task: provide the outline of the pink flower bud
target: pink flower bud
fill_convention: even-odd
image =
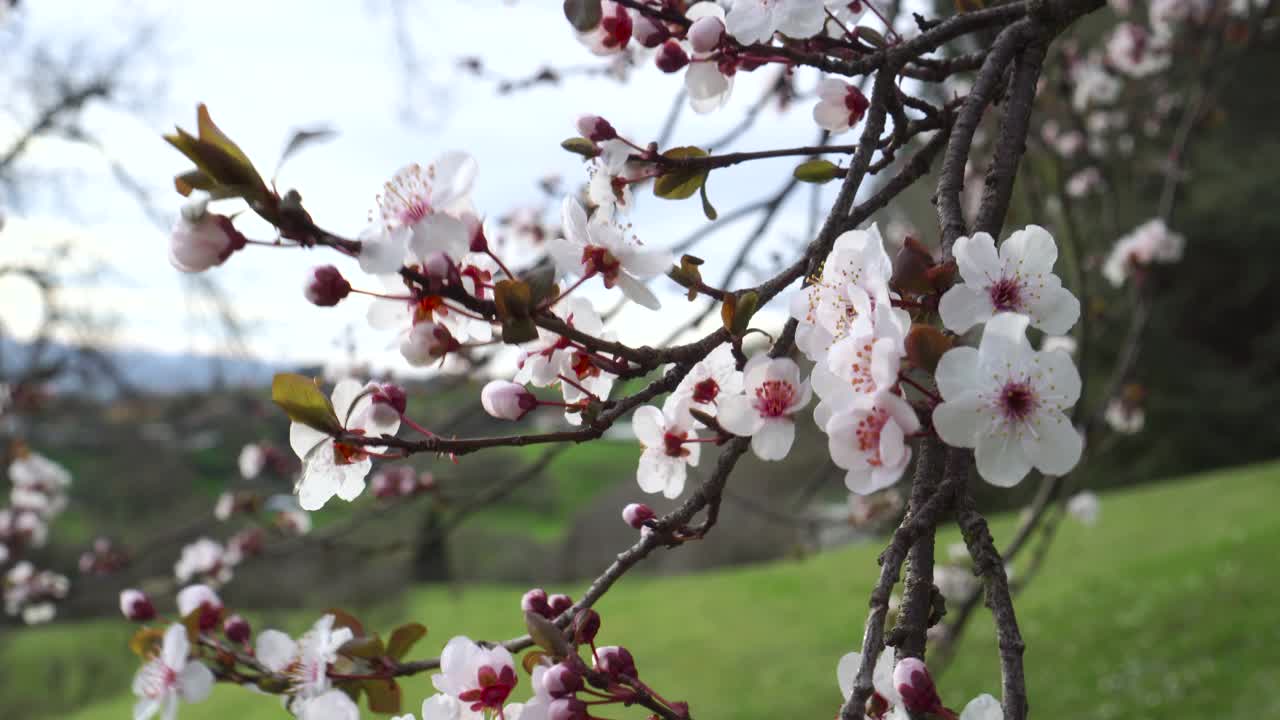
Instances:
[[[216,626],[223,612],[223,604],[219,597],[212,589],[205,585],[191,585],[180,591],[177,596],[177,604],[180,617],[186,617],[199,610],[198,624],[201,631],[207,631]]]
[[[521,601],[521,607],[524,612],[533,612],[548,618],[553,618],[550,612],[547,593],[542,588],[534,588],[524,594]]]
[[[442,325],[431,322],[423,322],[415,325],[400,343],[400,352],[411,366],[422,366],[442,358],[450,352],[456,350],[460,345],[447,328]]]
[[[719,45],[725,30],[725,26],[719,18],[712,16],[703,16],[696,20],[689,28],[687,36],[693,49],[697,53],[711,53]]]
[[[943,707],[925,663],[917,658],[907,657],[898,662],[893,673],[893,682],[901,697],[904,706],[914,714],[938,713]]]
[[[601,626],[601,619],[598,612],[590,608],[585,608],[577,613],[573,620],[572,627],[575,643],[580,644],[593,644]]]
[[[622,516],[625,522],[632,527],[638,530],[644,528],[646,522],[656,518],[656,514],[654,510],[645,504],[639,503],[633,503],[625,506],[622,512]]]
[[[583,678],[579,672],[565,663],[558,663],[547,670],[542,677],[543,686],[553,698],[560,698],[574,694],[583,688]]]
[[[625,48],[632,36],[634,24],[630,13],[624,6],[614,3],[608,3],[612,6],[612,13],[606,5],[599,29],[603,36],[599,41],[604,48],[615,49]]]
[[[573,604],[572,598],[564,594],[553,594],[548,599],[548,603],[549,609],[552,614],[551,617],[557,617],[571,608]]]
[[[522,385],[507,381],[495,380],[486,384],[482,390],[481,397],[482,406],[486,412],[495,418],[514,421],[521,419],[538,405],[536,397]]]
[[[573,697],[556,698],[549,704],[547,712],[549,720],[585,720],[589,717],[588,712],[588,706],[582,701]]]
[[[645,48],[655,48],[669,38],[671,34],[666,25],[644,14],[639,14],[633,20],[633,38]]]
[[[223,625],[223,632],[226,638],[235,643],[244,643],[248,641],[251,635],[251,627],[247,620],[238,614],[234,614],[227,618]]]
[[[314,268],[304,290],[305,299],[318,306],[325,307],[334,306],[350,294],[352,288],[350,284],[333,265],[325,265]]]
[[[604,118],[594,115],[583,115],[577,119],[577,129],[582,136],[594,142],[601,142],[615,139],[618,135],[614,127]]]
[[[689,56],[675,39],[668,39],[661,47],[655,56],[655,63],[660,70],[666,73],[674,73],[685,67],[689,62]]]
[[[625,648],[618,646],[607,646],[598,649],[595,665],[596,670],[615,678],[622,677],[638,678],[638,674],[632,655]]]
[[[120,593],[120,607],[125,618],[135,622],[146,622],[156,617],[156,611],[154,605],[148,596],[140,590],[134,589],[126,589]]]
[[[207,211],[207,198],[189,202],[184,208],[170,235],[169,255],[171,264],[180,271],[192,273],[201,272],[222,263],[236,250],[243,248],[248,240],[235,229],[230,219]]]

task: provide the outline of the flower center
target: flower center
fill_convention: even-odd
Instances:
[[[584,247],[581,259],[585,274],[589,275],[599,274],[603,276],[606,287],[612,287],[620,271],[621,266],[619,261],[604,247],[592,245],[588,245]]]
[[[571,365],[573,371],[579,379],[599,376],[601,371],[592,361],[588,354],[580,353],[574,353]]]
[[[1023,303],[1021,295],[1021,285],[1016,278],[1002,277],[988,287],[989,296],[995,311],[1015,311],[1021,308]]]
[[[669,456],[679,458],[684,457],[690,454],[688,449],[683,446],[687,438],[687,433],[677,433],[669,431],[664,434],[663,440],[665,453]]]
[[[465,692],[459,695],[459,700],[472,703],[470,709],[474,712],[480,712],[486,709],[501,710],[505,702],[518,682],[513,669],[508,666],[502,667],[500,671],[495,671],[491,666],[484,666],[479,669],[477,676],[479,687]]]
[[[754,408],[763,416],[769,418],[785,417],[790,407],[794,404],[796,389],[791,383],[778,380],[769,380],[762,383],[755,391],[756,397]]]
[[[998,401],[998,405],[1004,417],[1008,420],[1016,422],[1023,422],[1039,407],[1040,403],[1034,391],[1027,382],[1009,382],[1001,389]]]
[[[413,324],[429,321],[434,321],[435,315],[444,315],[448,314],[448,309],[442,296],[429,295],[420,298],[412,303]]]
[[[335,464],[340,465],[348,465],[357,463],[362,461],[368,457],[367,453],[359,446],[338,442],[334,442]]]
[[[720,390],[718,383],[713,378],[707,378],[695,384],[692,395],[693,402],[704,404],[714,403]]]
[[[859,451],[867,455],[867,463],[874,467],[879,467],[882,463],[879,450],[881,432],[888,420],[888,412],[883,409],[877,409],[860,420],[856,426],[854,432]]]

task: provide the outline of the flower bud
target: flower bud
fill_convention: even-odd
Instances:
[[[666,73],[674,73],[685,67],[689,62],[689,56],[676,40],[668,39],[661,47],[655,56],[655,63],[660,70]]]
[[[616,139],[618,135],[614,127],[604,118],[594,115],[583,115],[577,119],[577,129],[582,136],[594,142],[601,142]]]
[[[639,14],[633,21],[632,37],[645,48],[654,48],[666,41],[671,35],[669,30],[665,24],[644,14]]]
[[[625,506],[622,512],[622,516],[625,522],[632,527],[638,530],[644,528],[646,522],[656,518],[656,514],[654,510],[645,504],[641,503],[633,503]]]
[[[315,267],[304,290],[305,299],[318,306],[325,307],[334,306],[350,294],[352,288],[350,284],[333,264]]]
[[[191,273],[201,272],[222,263],[236,250],[243,248],[247,241],[227,217],[207,212],[207,197],[192,201],[183,207],[180,218],[175,224],[170,236],[170,262],[178,270]]]
[[[548,605],[553,619],[567,611],[573,606],[573,602],[571,598],[564,594],[553,594],[548,599]]]
[[[566,697],[553,700],[548,707],[548,720],[585,720],[589,717],[587,705],[582,701],[573,697]]]
[[[223,604],[217,594],[209,587],[205,585],[191,585],[180,591],[177,596],[177,603],[180,616],[186,617],[199,610],[198,623],[200,631],[207,631],[216,626],[223,612]]]
[[[148,596],[140,590],[134,589],[126,589],[120,593],[120,607],[125,618],[135,622],[146,622],[156,617],[156,611],[154,605]]]
[[[422,322],[415,325],[400,343],[400,352],[410,365],[417,366],[426,365],[437,359],[443,358],[448,353],[461,346],[444,325],[431,322]]]
[[[592,644],[601,627],[601,619],[598,612],[590,608],[586,608],[576,613],[571,627],[576,644]]]
[[[555,617],[550,612],[547,593],[542,588],[534,588],[524,594],[521,601],[521,607],[524,612],[532,612],[550,618]]]
[[[235,643],[246,643],[249,639],[251,635],[251,627],[247,620],[238,614],[234,614],[227,618],[223,625],[223,632],[226,638]]]
[[[724,23],[717,17],[708,15],[699,18],[690,26],[687,36],[695,53],[709,53],[715,50],[722,38],[725,31]]]
[[[549,668],[542,676],[542,682],[544,687],[553,698],[559,698],[571,695],[582,689],[584,685],[582,675],[572,667],[564,663],[559,663]]]
[[[893,682],[901,697],[904,706],[913,714],[938,713],[943,707],[935,686],[924,662],[917,658],[907,657],[898,662],[893,673]]]
[[[607,646],[598,649],[595,665],[595,669],[614,678],[623,677],[637,678],[638,675],[633,657],[625,648],[618,646]]]
[[[481,397],[482,406],[486,412],[495,418],[514,421],[521,419],[538,405],[536,397],[522,385],[507,381],[495,380],[486,384],[482,390]]]

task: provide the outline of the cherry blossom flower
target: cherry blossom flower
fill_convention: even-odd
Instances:
[[[781,460],[787,455],[794,441],[795,429],[794,417],[811,399],[810,381],[801,381],[799,367],[789,358],[772,359],[764,354],[753,356],[744,369],[744,395],[727,396],[721,399],[717,418],[724,429],[736,435],[751,438],[752,449],[759,458],[765,460]]]
[[[1104,262],[1102,270],[1103,275],[1116,287],[1122,286],[1134,267],[1140,268],[1155,263],[1174,263],[1181,260],[1185,246],[1185,238],[1181,235],[1170,231],[1162,218],[1156,218],[1142,224],[1118,241]]]
[[[868,313],[879,303],[889,304],[888,282],[892,274],[892,262],[884,248],[883,240],[876,224],[867,229],[848,231],[838,237],[819,277],[791,298],[790,313],[799,323],[796,333],[796,344],[810,359],[819,362],[824,360],[832,343],[850,334],[865,334],[867,326],[854,327],[860,318],[869,323]]]
[[[1097,167],[1089,166],[1071,175],[1066,184],[1066,191],[1069,196],[1077,198],[1087,195],[1102,187],[1104,183],[1103,176]]]
[[[693,420],[688,411],[688,398],[672,396],[667,399],[662,409],[648,405],[636,409],[632,418],[632,427],[643,448],[636,476],[641,490],[647,493],[661,493],[668,498],[676,498],[683,492],[688,467],[696,467],[700,457],[701,442],[694,442],[698,437]]]
[[[588,220],[585,210],[573,196],[566,196],[562,207],[563,237],[551,242],[548,248],[560,273],[587,278],[600,275],[606,288],[619,287],[625,296],[641,305],[655,310],[660,307],[659,301],[642,281],[666,272],[672,265],[671,255],[664,251],[644,249],[636,243],[624,237],[622,229],[605,219]]]
[[[1041,352],[1064,352],[1069,355],[1074,355],[1077,349],[1077,343],[1075,339],[1070,336],[1058,335],[1048,335],[1043,338],[1040,348]]]
[[[825,429],[829,437],[829,449],[832,460],[837,466],[847,470],[844,483],[851,492],[869,494],[896,483],[906,468],[911,456],[911,449],[906,444],[906,437],[919,430],[920,424],[915,412],[900,396],[888,391],[882,391],[872,395],[860,395],[849,408],[835,414],[827,424]]]
[[[412,242],[419,256],[429,255],[431,251],[443,251],[456,258],[461,256],[468,248],[468,228],[460,218],[471,211],[470,195],[477,171],[477,164],[469,154],[457,151],[443,153],[425,168],[417,164],[411,164],[399,170],[378,198],[379,219],[361,234],[362,247],[359,258],[361,269],[376,274],[396,272],[402,265]]]
[[[693,22],[688,29],[687,36],[691,47],[695,53],[708,54],[716,50],[722,39],[726,29],[722,19],[713,15],[703,15]]]
[[[456,636],[447,643],[441,655],[441,672],[432,676],[432,681],[437,690],[455,698],[475,712],[501,710],[518,681],[511,654],[503,647],[484,648],[464,636]]]
[[[600,143],[600,154],[593,160],[589,169],[590,178],[588,183],[587,194],[589,202],[605,213],[605,217],[610,217],[617,212],[628,212],[633,206],[634,198],[631,188],[637,178],[643,177],[643,169],[629,160],[633,149],[622,140],[606,140]]]
[[[251,480],[256,478],[262,471],[266,464],[267,454],[259,444],[246,444],[239,453],[237,464],[241,475],[244,479]]]
[[[1072,106],[1078,112],[1084,112],[1094,105],[1107,105],[1115,101],[1122,88],[1120,81],[1111,74],[1102,63],[1101,58],[1097,53],[1092,53],[1083,59],[1075,61],[1069,68],[1069,73],[1073,83]]]
[[[188,659],[190,648],[186,628],[180,624],[173,624],[165,631],[160,653],[141,667],[133,679],[132,691],[139,699],[133,709],[133,720],[146,720],[158,714],[162,720],[175,720],[179,701],[196,704],[207,698],[212,689],[214,678],[208,667],[198,661]]]
[[[1172,61],[1167,42],[1160,34],[1154,34],[1141,25],[1129,22],[1122,22],[1115,27],[1106,43],[1106,57],[1112,66],[1125,75],[1135,78],[1143,78],[1164,70],[1169,67]]]
[[[285,633],[275,630],[266,630],[260,633],[255,642],[255,655],[261,664],[274,673],[285,675],[290,680],[290,691],[295,697],[303,699],[312,698],[322,695],[331,687],[327,668],[338,659],[337,651],[354,636],[350,628],[334,628],[335,617],[326,613],[296,642]]]
[[[825,0],[736,0],[725,20],[727,31],[742,44],[768,43],[776,31],[796,39],[811,37],[822,30],[825,20]]]
[[[1063,475],[1077,464],[1082,450],[1082,439],[1065,414],[1078,399],[1082,381],[1067,353],[1033,351],[1025,336],[1027,317],[1003,312],[987,322],[979,348],[955,347],[943,355],[936,370],[937,386],[944,400],[933,412],[934,427],[945,442],[951,446],[976,448],[977,469],[984,479],[995,485],[1007,487],[1017,484],[1033,466],[1049,475]]]
[[[1100,500],[1095,493],[1088,491],[1082,491],[1072,496],[1068,501],[1066,507],[1067,512],[1084,525],[1092,526],[1097,523],[1100,513]]]
[[[975,325],[987,321],[996,313],[1011,312],[1027,315],[1034,326],[1050,334],[1063,334],[1079,319],[1080,303],[1051,271],[1057,257],[1057,248],[1052,236],[1040,226],[1031,225],[1014,233],[1002,244],[998,255],[993,238],[988,233],[978,233],[971,237],[961,237],[955,242],[954,253],[963,282],[952,287],[941,299],[939,311],[944,324],[952,332],[963,333]]]
[[[590,354],[566,338],[539,327],[539,339],[522,348],[518,371],[514,378],[516,383],[547,387],[559,384],[566,403],[577,403],[587,398],[582,389],[589,390],[598,397],[605,397],[610,393],[615,376],[599,368]],[[609,339],[612,334],[604,331],[602,321],[589,300],[578,295],[558,302],[551,311],[571,327],[598,338]],[[581,423],[580,415],[576,411],[566,409],[566,420],[575,425]],[[568,378],[573,382],[565,382],[562,378]]]
[[[819,102],[814,106],[813,117],[818,126],[834,134],[845,132],[861,120],[869,106],[869,101],[857,86],[835,78],[829,78],[822,81],[818,87]]]
[[[495,380],[486,384],[481,390],[481,404],[485,411],[495,418],[515,421],[521,419],[529,412],[536,408],[538,404],[537,398],[522,385],[507,381]]]
[[[999,701],[989,694],[982,694],[967,703],[960,714],[959,720],[1004,720],[1003,710]]]
[[[737,362],[728,344],[722,344],[693,366],[673,392],[673,396],[687,398],[689,406],[714,416],[718,408],[718,402],[721,397],[741,393],[743,388],[743,373],[737,369]]]
[[[860,311],[857,335],[846,337],[831,345],[826,357],[817,361],[811,377],[814,391],[821,400],[814,412],[815,423],[825,429],[833,413],[849,409],[860,396],[891,390],[897,384],[900,362],[905,350],[905,337],[910,327],[910,316],[905,312],[881,301],[873,310],[864,308]]]
[[[141,591],[136,589],[127,589],[122,591],[119,598],[121,611],[126,619],[136,622],[145,622],[155,618],[156,614],[154,605],[149,597]]]
[[[422,720],[482,720],[485,716],[481,713],[473,711],[449,694],[437,693],[425,699],[421,709]],[[504,717],[509,717],[504,711]]]
[[[179,558],[174,567],[175,576],[179,583],[186,583],[197,577],[215,584],[223,584],[231,580],[236,557],[229,558],[223,545],[209,538],[200,538],[182,548]]]
[[[632,36],[634,24],[631,14],[625,7],[611,0],[604,0],[600,3],[601,13],[601,20],[597,26],[590,31],[578,34],[578,40],[594,54],[604,56],[615,54],[625,49]]]
[[[1145,412],[1140,404],[1130,402],[1121,396],[1110,400],[1104,412],[1104,420],[1111,429],[1121,434],[1135,434],[1141,431],[1145,425]]]
[[[352,501],[364,491],[364,479],[373,465],[368,452],[378,450],[337,441],[334,437],[301,423],[293,422],[290,428],[290,445],[304,464],[296,489],[302,509],[310,511],[318,510],[335,495],[344,500]],[[393,435],[399,428],[399,417],[389,423],[380,423],[383,413],[371,412],[373,402],[370,392],[356,380],[346,379],[336,384],[331,397],[333,407],[346,433],[365,436]]]
[[[347,693],[341,690],[331,689],[318,696],[301,701],[296,708],[296,720],[360,720],[360,709]],[[412,720],[412,715],[408,716]]]
[[[701,53],[695,51],[686,71],[684,81],[691,109],[700,114],[707,114],[725,106],[732,92],[736,67],[731,62],[722,67],[711,52]],[[686,13],[686,17],[694,23],[706,23],[713,19],[724,23],[726,18],[723,8],[715,2],[700,2],[692,5]]]
[[[187,617],[198,611],[200,614],[197,619],[199,627],[204,631],[213,628],[221,618],[224,608],[222,601],[213,589],[206,585],[198,584],[188,586],[179,591],[176,598],[176,603],[180,617]]]
[[[894,707],[900,704],[900,697],[893,681],[894,661],[894,649],[886,647],[878,657],[873,670],[873,683],[874,693],[880,697],[884,707]],[[861,664],[861,652],[850,652],[839,659],[836,671],[838,685],[846,701],[851,697],[857,673]]]
[[[202,196],[193,199],[183,207],[179,218],[172,229],[169,241],[169,257],[171,265],[181,271],[191,273],[202,272],[222,263],[235,251],[244,248],[247,239],[232,225],[230,218],[207,211],[208,197]]]

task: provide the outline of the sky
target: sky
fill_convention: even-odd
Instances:
[[[289,161],[276,178],[279,189],[297,188],[318,224],[353,237],[365,226],[381,185],[406,163],[426,163],[444,150],[463,149],[476,156],[480,169],[473,198],[481,212],[492,217],[540,200],[538,179],[556,172],[570,185],[586,181],[581,161],[558,147],[583,112],[606,116],[621,132],[642,142],[655,139],[683,79],[642,63],[626,84],[599,77],[570,76],[561,84],[500,96],[493,81],[458,70],[457,59],[477,55],[496,76],[519,77],[547,64],[560,68],[600,63],[575,40],[557,2],[528,0],[512,5],[494,0],[406,0],[400,23],[384,2],[226,1],[215,3],[45,0],[29,3],[0,35],[0,44],[10,42],[8,63],[0,47],[0,91],[20,81],[22,67],[12,59],[36,39],[59,52],[111,56],[114,42],[128,45],[142,22],[155,29],[151,45],[134,55],[128,78],[139,86],[133,109],[89,108],[83,123],[144,188],[159,212],[172,218],[183,199],[172,191],[171,178],[190,164],[159,139],[176,124],[193,129],[197,102],[207,103],[215,120],[268,176],[293,129],[326,126],[338,131],[333,140],[309,147]],[[114,180],[100,153],[52,141],[33,147],[25,166],[33,180],[20,206],[9,207],[0,239],[0,264],[19,262],[70,242],[74,278],[59,296],[65,305],[113,313],[110,343],[176,353],[225,351],[216,328],[200,316],[189,282],[166,261],[166,234]],[[378,282],[332,251],[249,248],[210,272],[248,329],[247,348],[255,358],[288,362],[317,362],[334,356],[340,337],[354,336],[364,362],[404,370],[390,336],[366,327],[364,298],[352,298],[335,308],[314,308],[302,298],[302,287],[312,266],[333,262],[359,287],[378,288]],[[770,194],[783,185],[797,161],[782,158],[713,172],[707,187],[721,214]],[[697,200],[661,201],[644,189],[631,217],[632,231],[648,245],[669,246],[705,222]],[[708,117],[683,109],[672,145],[704,145],[734,125],[760,95],[769,77],[759,72],[740,76],[728,107]],[[674,285],[659,278],[654,284],[665,306],[657,313],[633,306],[615,322],[620,339],[637,344],[658,341],[676,323],[703,307],[687,303]],[[812,144],[818,131],[811,117],[813,100],[800,100],[784,115],[771,110],[732,149],[758,149]],[[808,225],[808,191],[794,194],[755,256],[758,266],[793,259]],[[38,325],[40,311],[28,283],[0,279],[0,318],[17,336]],[[697,247],[707,278],[718,278],[753,223],[748,219]],[[0,150],[30,121],[30,108],[0,99]],[[398,31],[411,38],[418,68],[407,76],[397,44]],[[589,295],[601,310],[611,307],[617,295],[601,289]],[[237,222],[249,237],[270,238],[263,223]],[[801,75],[801,85],[811,88],[817,77]],[[759,278],[743,275],[736,285],[754,284]],[[777,323],[782,315],[772,312],[760,322]],[[828,205],[834,186],[821,190]]]

